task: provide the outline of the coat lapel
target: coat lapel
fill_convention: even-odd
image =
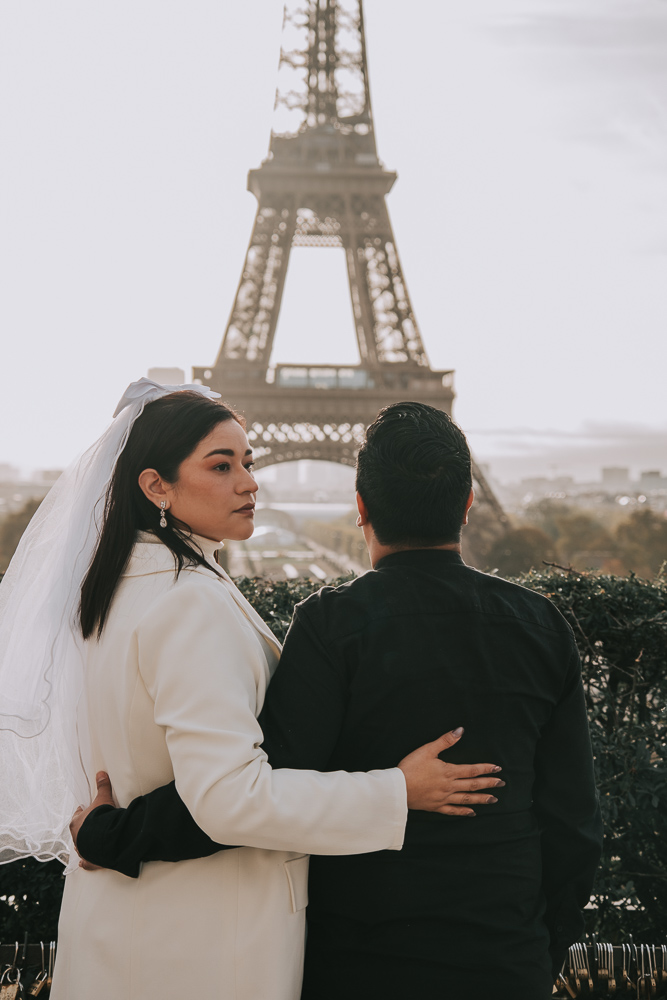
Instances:
[[[247,600],[241,593],[227,573],[220,566],[216,566],[219,572],[223,583],[227,588],[235,602],[241,611],[274,651],[277,658],[281,657],[282,647],[268,626]]]

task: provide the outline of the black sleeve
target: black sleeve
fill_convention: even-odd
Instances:
[[[325,770],[342,723],[345,701],[342,678],[306,616],[297,614],[287,636],[282,657],[268,690],[263,710],[259,718],[264,734],[264,745],[272,766]],[[101,806],[91,812],[80,828],[77,843],[79,854],[93,864],[118,871],[131,877],[138,877],[142,861],[176,861],[208,856],[229,847],[214,842],[199,828],[185,806],[172,782],[133,800],[126,809]]]
[[[546,920],[551,936],[551,954],[556,977],[570,945],[578,940],[584,928],[582,910],[589,901],[602,848],[602,823],[596,786],[583,687],[578,653],[573,651],[564,691],[538,743],[534,795],[534,809],[541,827],[543,886],[547,904]]]
[[[142,861],[176,861],[209,856],[230,846],[215,843],[198,827],[176,790],[175,781],[133,800],[126,809],[103,805],[92,811],[81,826],[77,840],[77,848],[80,855],[88,861],[101,867],[115,870],[130,877],[138,877]]]

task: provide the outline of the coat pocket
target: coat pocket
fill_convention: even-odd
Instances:
[[[308,881],[309,855],[303,855],[285,862],[284,867],[288,882],[292,912],[295,913],[308,905]]]

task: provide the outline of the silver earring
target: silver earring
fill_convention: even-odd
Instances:
[[[161,511],[161,515],[160,519],[159,524],[161,528],[167,528],[166,511],[166,501],[162,500],[160,504]]]

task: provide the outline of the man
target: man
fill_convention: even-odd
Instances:
[[[601,845],[601,828],[577,649],[569,626],[549,602],[537,594],[465,566],[460,555],[460,533],[472,501],[471,460],[465,436],[446,414],[427,405],[407,402],[385,408],[370,427],[359,454],[357,480],[359,516],[373,570],[338,589],[325,588],[298,606],[260,719],[270,760],[275,767],[359,770],[390,767],[410,749],[462,724],[466,738],[449,752],[449,759],[498,759],[507,783],[491,813],[468,817],[410,812],[403,851],[311,859],[309,925],[303,1000],[404,1000],[467,996],[546,1000],[568,945],[580,935]],[[79,833],[79,851],[92,861],[132,873],[140,860],[178,860],[218,850],[193,823],[171,785],[134,802],[127,811],[98,808],[87,817]]]

